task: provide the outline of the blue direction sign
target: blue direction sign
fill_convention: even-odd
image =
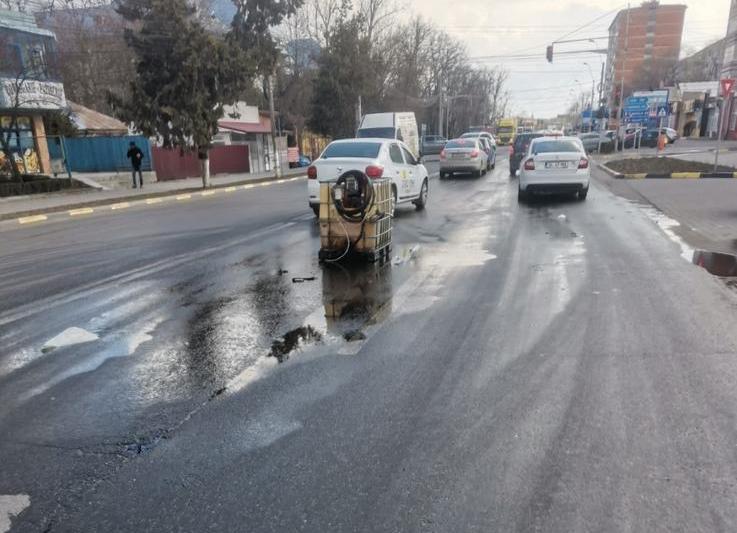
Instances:
[[[643,123],[647,121],[649,113],[649,101],[648,97],[630,97],[625,100],[623,112],[627,122],[636,123]]]

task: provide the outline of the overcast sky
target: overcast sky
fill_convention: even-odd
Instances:
[[[584,61],[589,63],[598,85],[603,55],[598,54],[561,57],[549,65],[544,57],[547,44],[600,17],[601,18],[572,35],[568,39],[605,36],[617,10],[626,7],[626,2],[612,0],[408,0],[414,10],[465,43],[472,57],[511,54],[537,54],[539,59],[500,58],[478,59],[478,65],[502,66],[510,72],[509,85],[514,113],[532,113],[537,117],[549,117],[564,112],[573,99],[570,91],[591,90],[592,77]],[[695,51],[725,35],[729,10],[730,0],[685,0],[681,2],[662,0],[663,4],[686,3],[687,7],[682,49]],[[606,48],[606,40],[600,40],[595,48],[592,43],[561,44],[559,50]],[[640,4],[640,0],[631,2],[632,7]]]

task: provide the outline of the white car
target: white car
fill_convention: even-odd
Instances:
[[[319,216],[319,191],[321,183],[334,182],[344,173],[353,170],[358,170],[365,173],[370,178],[386,177],[391,179],[395,205],[413,202],[419,211],[424,208],[428,199],[429,181],[428,171],[414,156],[403,142],[397,140],[377,138],[363,138],[359,139],[347,139],[334,141],[328,145],[320,156],[308,169],[308,201],[315,214]]]
[[[485,141],[488,145],[489,149],[488,154],[488,163],[487,170],[494,169],[496,164],[497,148],[497,141],[491,133],[484,131],[477,131],[475,132],[468,132],[461,135],[460,139],[485,139]]]
[[[573,137],[546,137],[533,139],[521,163],[518,194],[519,201],[523,202],[532,194],[539,192],[546,193],[575,193],[580,200],[585,200],[588,194],[590,179],[590,162],[579,138]]]

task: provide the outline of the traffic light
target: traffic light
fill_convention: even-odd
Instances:
[[[546,57],[548,62],[551,63],[553,62],[553,45],[548,45],[546,51]]]

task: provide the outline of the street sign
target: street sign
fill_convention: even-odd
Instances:
[[[731,93],[734,87],[736,79],[731,78],[727,78],[725,79],[721,79],[720,81],[722,93],[722,96],[726,97]]]
[[[667,113],[664,107],[661,107],[657,114],[657,116],[661,118],[666,117]]]

